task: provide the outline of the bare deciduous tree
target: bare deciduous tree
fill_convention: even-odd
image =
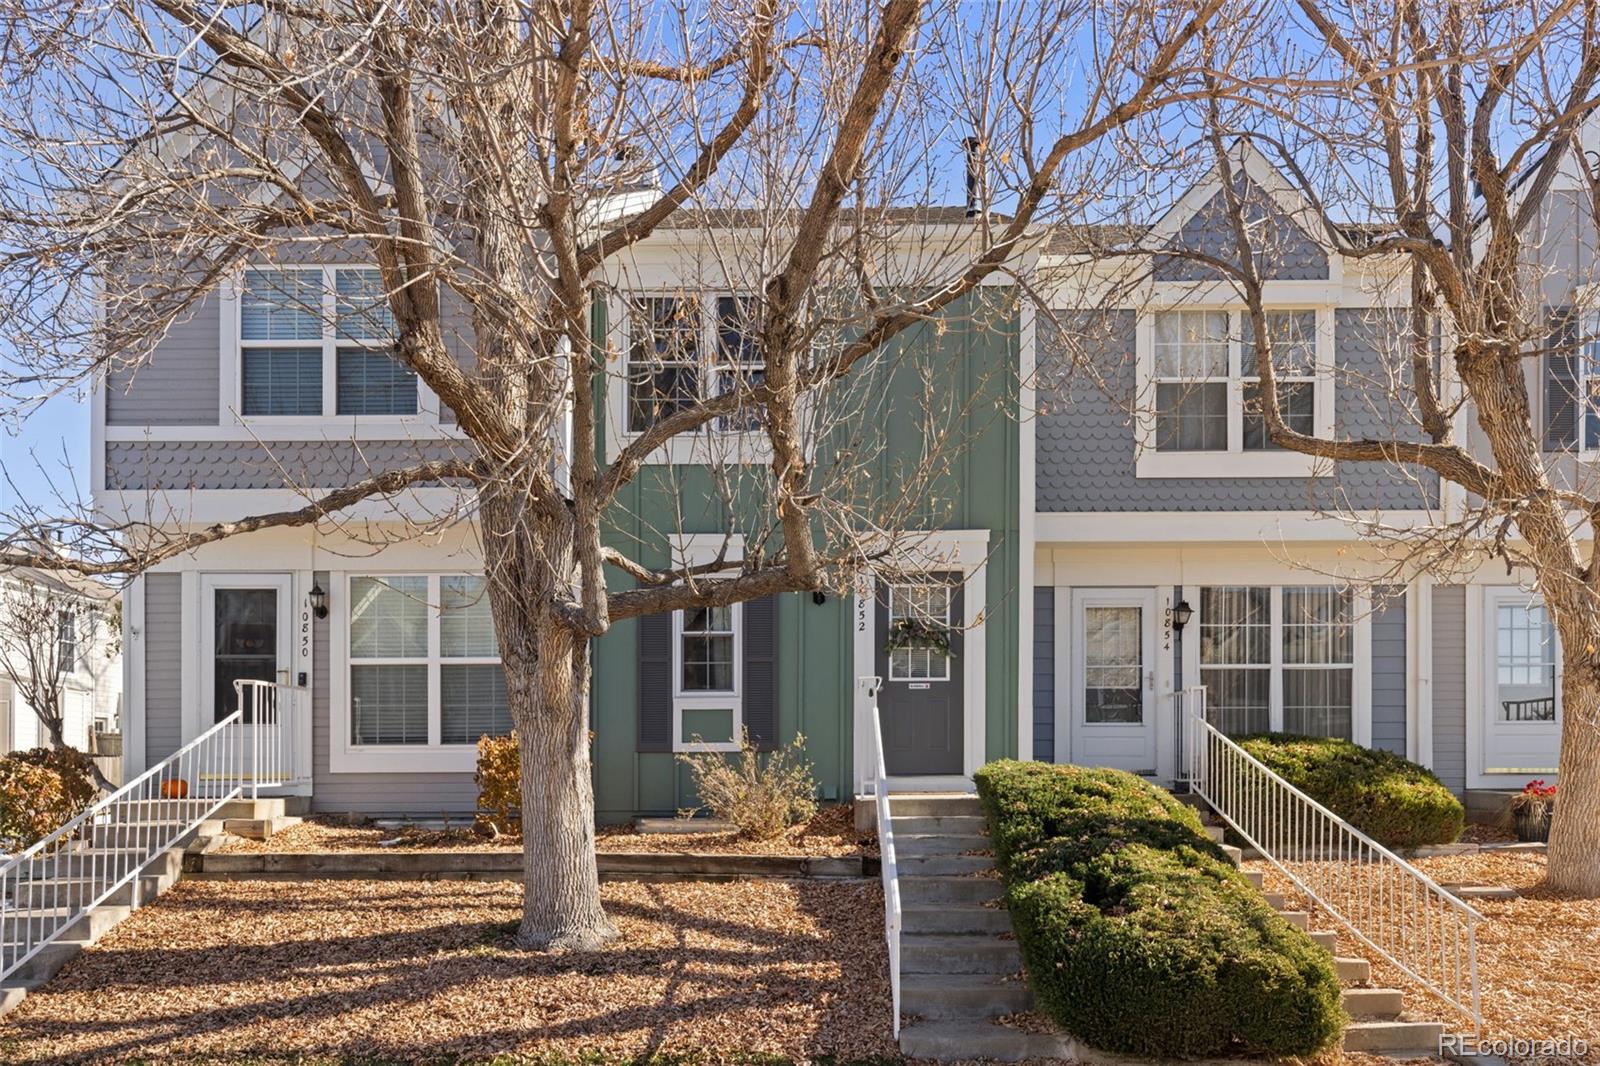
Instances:
[[[15,408],[93,374],[123,383],[168,329],[249,263],[374,262],[394,357],[434,393],[461,433],[447,449],[420,442],[415,462],[307,496],[303,506],[201,527],[156,513],[44,523],[64,530],[82,572],[131,572],[230,537],[274,527],[334,525],[350,507],[440,484],[460,487],[457,505],[428,521],[475,523],[522,758],[526,895],[521,944],[589,948],[614,935],[597,893],[589,764],[589,642],[623,618],[847,583],[873,560],[890,557],[917,494],[944,477],[938,446],[895,487],[868,484],[863,455],[882,412],[860,380],[892,363],[897,342],[977,299],[1048,223],[1082,209],[1141,133],[1158,140],[1161,108],[1202,91],[1193,59],[1219,1],[977,5],[939,1],[630,5],[579,1],[517,4],[257,3],[115,0],[93,8],[36,0],[9,9],[3,56],[14,102],[0,134],[12,163],[0,196],[5,328],[23,370],[0,382]],[[743,313],[760,372],[730,372],[718,391],[651,374],[619,446],[606,448],[596,400],[630,361],[594,342],[595,302],[626,297],[638,250],[675,232],[698,235],[685,300],[721,290],[751,294]],[[652,453],[692,440],[726,507],[758,501],[742,562],[712,582],[712,566],[652,565],[605,533]],[[986,179],[972,211],[926,209],[946,184],[950,144],[972,135],[982,147]],[[715,426],[745,419],[756,442],[723,447]],[[951,404],[930,379],[930,435]],[[658,362],[682,349],[665,320]],[[43,563],[19,546],[0,561]]]

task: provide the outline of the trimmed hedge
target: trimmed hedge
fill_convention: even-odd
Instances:
[[[1340,986],[1329,955],[1277,914],[1205,834],[1195,811],[1128,772],[1003,760],[982,768],[976,775],[1011,916],[1037,1006],[1066,1030],[1098,1048],[1137,1055],[1198,1057],[1240,1052],[1281,1056],[1314,1054],[1337,1044],[1345,1023]]]
[[[1403,848],[1456,842],[1465,825],[1465,808],[1434,773],[1394,753],[1362,747],[1344,739],[1306,737],[1289,734],[1254,734],[1237,740],[1243,748],[1275,772],[1386,847]]]

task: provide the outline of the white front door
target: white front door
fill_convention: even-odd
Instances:
[[[1495,587],[1485,590],[1483,684],[1480,757],[1473,784],[1490,787],[1520,787],[1528,778],[1553,777],[1559,760],[1562,713],[1561,698],[1561,654],[1551,618],[1537,595],[1515,587]]]
[[[1152,777],[1158,773],[1156,689],[1156,592],[1152,589],[1078,589],[1072,593],[1072,682],[1071,699],[1072,759],[1080,765],[1112,767]]]

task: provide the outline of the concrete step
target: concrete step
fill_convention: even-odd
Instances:
[[[1265,876],[1263,871],[1257,870],[1244,870],[1243,873],[1247,881],[1254,887],[1258,889],[1263,889]]]
[[[1220,847],[1226,857],[1236,866],[1241,864],[1243,857],[1242,850],[1234,845],[1222,844]]]
[[[1017,1062],[1040,1059],[1073,1059],[1075,1050],[1072,1041],[1064,1036],[1029,1032],[982,1021],[960,1020],[927,1020],[902,1028],[900,1042],[902,1053],[907,1057],[951,1061],[982,1059],[1004,1062]]]
[[[1310,920],[1309,912],[1297,911],[1279,910],[1279,915],[1295,927],[1302,930],[1309,930]]]
[[[186,841],[185,823],[173,821],[108,823],[94,826],[89,837],[90,846],[98,849],[147,848],[168,842],[181,843]]]
[[[101,881],[79,878],[62,878],[45,881],[30,882],[20,886],[17,895],[17,905],[26,908],[79,907],[91,903],[103,885]],[[182,875],[181,871],[143,874],[137,878],[140,904],[153,898],[171,886]],[[107,897],[103,902],[115,906],[128,906],[133,902],[135,882],[131,880]]]
[[[990,936],[966,935],[903,935],[901,939],[901,973],[938,974],[1015,974],[1023,968],[1016,941]]]
[[[1353,1022],[1345,1028],[1343,1047],[1346,1052],[1375,1052],[1389,1054],[1408,1052],[1424,1053],[1430,1056],[1438,1054],[1440,1038],[1445,1030],[1443,1023],[1435,1022],[1366,1020]]]
[[[971,876],[967,877],[910,875],[901,877],[899,881],[902,903],[907,906],[921,904],[978,903],[1001,899],[1003,892],[1001,883],[997,878]]]
[[[70,918],[75,908],[49,908],[32,910],[8,911],[0,921],[0,940],[15,941],[25,938],[36,939],[45,931],[54,927],[54,919]],[[62,930],[61,939],[93,943],[131,913],[132,908],[126,905],[113,906],[103,904],[73,920]]]
[[[1283,912],[1287,911],[1287,898],[1283,893],[1275,891],[1269,891],[1263,890],[1262,894],[1269,906],[1278,911]]]
[[[1342,993],[1343,1007],[1352,1018],[1396,1020],[1403,1009],[1403,994],[1399,989],[1379,988],[1345,988]]]
[[[1209,838],[1214,842],[1220,844],[1224,842],[1225,836],[1225,830],[1222,826],[1216,825],[1205,825],[1203,828]]]
[[[890,818],[938,816],[944,817],[957,816],[981,816],[983,812],[980,801],[974,793],[899,793],[890,795]]]
[[[1332,931],[1322,930],[1314,930],[1308,934],[1315,944],[1331,952],[1337,948],[1338,934]]]
[[[901,983],[901,1008],[903,1012],[934,1020],[957,1019],[982,1019],[1028,1010],[1032,1003],[1031,993],[1025,981],[1007,976],[988,976],[961,974],[905,974]]]
[[[902,933],[947,934],[981,934],[996,935],[1012,932],[1008,910],[1000,908],[971,905],[941,904],[943,905],[904,906],[902,912]]]
[[[1337,977],[1342,983],[1359,985],[1369,983],[1371,976],[1371,966],[1368,960],[1362,958],[1334,956],[1334,963]]]
[[[0,1017],[7,1015],[21,1004],[31,987],[31,983],[8,979],[0,983]]]
[[[119,877],[132,873],[138,860],[146,854],[142,849],[105,848],[84,848],[57,854],[29,865],[30,879],[41,880],[53,880],[62,877],[74,878],[93,877]],[[181,869],[182,850],[171,849],[148,860],[142,871],[146,873],[170,873]]]
[[[934,855],[959,855],[965,852],[986,851],[990,848],[987,836],[975,835],[931,834],[907,834],[903,836],[896,830],[894,840],[898,856]]]
[[[7,974],[7,979],[32,983],[41,983],[53,977],[70,961],[81,953],[86,945],[79,941],[62,941],[58,940],[45,945],[13,971]],[[0,970],[10,965],[13,957],[0,952]]]
[[[940,855],[906,855],[897,857],[900,875],[962,875],[979,873],[994,868],[993,860],[986,856]]]
[[[896,837],[920,835],[983,836],[987,834],[987,819],[981,815],[931,815],[903,816],[896,814],[891,816],[892,829]]]

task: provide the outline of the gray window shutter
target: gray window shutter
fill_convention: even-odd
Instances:
[[[672,615],[668,613],[641,616],[637,621],[638,647],[638,706],[637,751],[642,752],[670,752],[672,748],[672,661]]]
[[[1580,425],[1577,377],[1577,320],[1572,307],[1563,306],[1549,309],[1545,364],[1545,448],[1552,451],[1571,449],[1577,445]]]
[[[744,725],[754,746],[763,751],[778,747],[777,672],[777,632],[778,600],[775,595],[743,604],[743,681],[742,688]]]

